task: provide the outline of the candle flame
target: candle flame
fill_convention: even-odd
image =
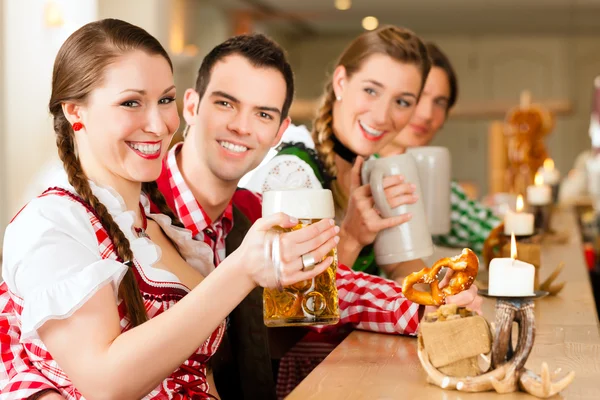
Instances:
[[[553,170],[555,166],[554,163],[554,161],[550,158],[548,158],[544,160],[543,164],[543,168],[546,170]]]
[[[514,232],[512,232],[511,235],[511,259],[516,260],[517,256],[517,249],[515,237]]]
[[[535,176],[534,181],[535,185],[538,186],[542,185],[544,182],[543,177],[538,171]]]
[[[519,194],[516,201],[516,211],[519,212],[523,211],[524,205],[523,195]]]

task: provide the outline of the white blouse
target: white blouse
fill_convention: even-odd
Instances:
[[[4,257],[2,267],[2,276],[11,292],[23,299],[23,310],[21,314],[21,341],[38,338],[37,331],[47,320],[67,318],[76,311],[104,285],[111,284],[116,296],[119,284],[127,270],[127,266],[113,259],[102,259],[99,250],[98,241],[88,213],[82,205],[62,196],[49,195],[32,200],[6,229],[4,241]],[[183,287],[182,283],[172,272],[152,267],[161,257],[160,248],[147,238],[137,236],[134,231],[135,212],[127,210],[124,202],[120,195],[110,188],[99,186],[90,181],[91,190],[105,206],[129,241],[134,256],[146,276],[156,286]],[[214,269],[212,250],[205,243],[193,240],[191,231],[173,226],[167,215],[150,213],[149,200],[142,194],[140,201],[148,217],[155,221],[177,246],[183,258],[206,277]],[[68,183],[66,172],[54,176],[50,186],[63,188],[75,194],[74,188]]]

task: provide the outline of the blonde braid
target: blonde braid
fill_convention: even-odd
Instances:
[[[79,160],[76,156],[72,129],[62,112],[54,117],[54,127],[59,155],[62,161],[70,183],[82,200],[91,206],[97,214],[102,225],[106,230],[114,245],[116,254],[125,262],[133,261],[133,254],[131,250],[129,241],[114,220],[106,208],[92,192],[88,179],[81,166]],[[132,325],[137,326],[148,320],[143,299],[131,266],[129,267],[119,287],[119,296],[125,304],[128,316]]]
[[[312,136],[318,156],[323,162],[327,174],[334,178],[337,176],[337,168],[335,164],[334,141],[330,138],[333,134],[333,105],[336,99],[331,80],[325,87],[323,96],[313,124]],[[348,197],[342,189],[336,178],[330,183],[335,205],[338,210],[345,212],[348,202]]]
[[[316,150],[325,167],[327,173],[333,177],[338,173],[335,164],[334,141],[330,138],[333,134],[333,104],[335,100],[335,95],[331,81],[325,86],[325,91],[323,96],[313,124],[312,135]]]

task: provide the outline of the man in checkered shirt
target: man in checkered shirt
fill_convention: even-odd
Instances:
[[[234,37],[212,50],[203,61],[195,88],[185,91],[183,115],[187,124],[185,140],[172,148],[165,159],[163,171],[157,182],[168,203],[177,213],[184,225],[193,232],[195,239],[203,241],[213,248],[217,267],[226,255],[226,239],[234,228],[234,217],[237,209],[251,223],[261,216],[261,199],[259,195],[237,188],[238,181],[249,171],[257,166],[271,147],[276,145],[290,122],[287,115],[293,94],[293,75],[284,54],[278,45],[261,35]],[[382,278],[354,271],[343,265],[338,266],[336,281],[339,295],[340,325],[378,332],[415,335],[425,308],[405,299],[398,284]],[[4,371],[0,371],[0,390],[21,390],[22,398],[38,395],[45,400],[56,394],[47,380],[25,359],[18,342],[19,334],[18,327],[10,321],[10,304],[0,302],[0,350],[3,355]],[[474,289],[449,298],[449,302],[480,310],[481,300]],[[254,320],[262,327],[262,308]],[[8,299],[3,292],[0,299]]]

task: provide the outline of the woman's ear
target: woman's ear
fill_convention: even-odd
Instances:
[[[68,102],[64,102],[66,103],[62,103],[62,110],[64,115],[67,120],[72,126],[76,123],[85,124],[82,117],[82,108],[78,105],[74,103]]]
[[[347,80],[346,70],[344,66],[340,65],[335,70],[333,74],[332,84],[335,96],[338,101],[342,99],[343,97],[344,86]]]

